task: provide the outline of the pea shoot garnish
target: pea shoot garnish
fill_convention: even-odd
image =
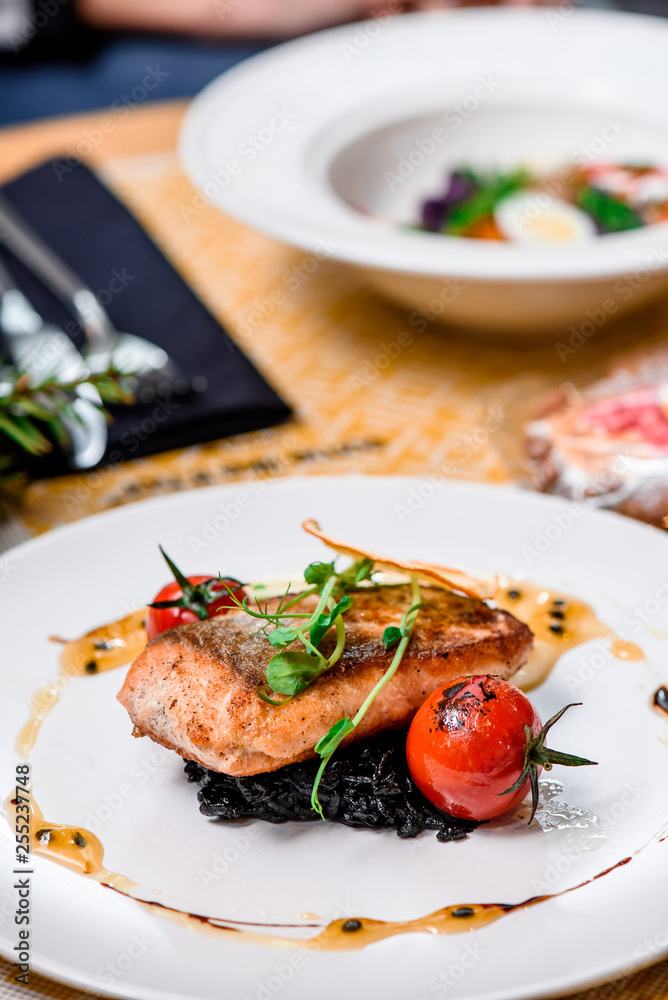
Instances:
[[[347,592],[372,579],[374,563],[371,559],[361,558],[343,571],[337,571],[334,560],[329,563],[315,562],[306,567],[304,577],[309,588],[291,597],[290,584],[275,609],[271,610],[267,601],[263,608],[258,601],[257,609],[249,607],[247,596],[234,602],[249,615],[264,622],[260,630],[279,652],[269,661],[266,673],[267,684],[274,694],[286,697],[276,698],[259,686],[255,689],[262,700],[277,708],[286,704],[331,668],[340,658],[345,647],[345,630],[343,615],[354,605],[354,598]],[[312,808],[324,819],[317,792],[324,770],[341,743],[361,722],[376,697],[396,672],[407,648],[419,609],[423,606],[416,574],[411,574],[412,603],[397,626],[389,626],[383,632],[383,643],[386,649],[396,648],[391,664],[366,698],[354,717],[339,719],[315,746],[315,753],[322,758],[314,783],[311,801]],[[311,614],[290,610],[312,594],[319,594],[316,607]],[[337,636],[333,651],[327,657],[318,646],[333,627]],[[287,648],[299,642],[304,650]]]
[[[420,592],[417,578],[414,573],[411,577],[412,601],[411,607],[403,616],[399,626],[390,626],[384,630],[383,641],[385,648],[389,649],[396,645],[396,650],[391,664],[369,694],[354,717],[341,719],[331,727],[329,731],[315,746],[315,753],[321,757],[321,763],[314,782],[311,799],[312,808],[324,819],[324,815],[318,796],[318,788],[323,774],[332,757],[343,740],[359,725],[371,705],[384,686],[389,682],[398,669],[408,645],[419,610],[424,605],[420,600]]]
[[[257,695],[267,703],[279,709],[306,689],[340,660],[346,644],[345,615],[354,604],[352,593],[367,583],[377,588],[394,585],[381,583],[373,578],[374,567],[410,575],[412,596],[411,604],[398,624],[384,628],[383,641],[386,650],[395,649],[391,663],[353,717],[340,718],[313,748],[321,761],[314,783],[311,800],[312,808],[324,819],[323,811],[318,796],[318,787],[327,765],[342,742],[359,726],[376,697],[398,670],[408,646],[419,610],[426,605],[421,599],[418,577],[438,587],[456,591],[481,600],[495,597],[498,587],[498,578],[473,576],[462,570],[419,561],[397,560],[346,544],[325,534],[315,520],[306,520],[302,525],[303,529],[336,552],[354,560],[344,571],[337,570],[335,562],[314,562],[307,567],[304,576],[307,588],[294,595],[289,586],[279,601],[261,605],[256,592],[254,606],[250,607],[247,596],[241,600],[227,587],[230,599],[234,605],[262,623],[258,629],[277,650],[267,666],[265,685],[256,686]],[[318,600],[315,609],[309,613],[294,607],[315,594]],[[328,642],[329,654],[322,650],[322,642],[333,628],[336,636],[333,648]]]
[[[304,578],[309,587],[297,595],[291,596],[289,586],[276,608],[270,611],[268,602],[262,607],[258,601],[257,610],[249,606],[247,598],[236,602],[237,606],[253,617],[263,621],[264,625],[259,629],[279,652],[269,662],[266,673],[267,684],[273,693],[287,697],[277,699],[258,686],[257,693],[266,702],[278,708],[304,690],[339,660],[345,647],[345,632],[342,616],[353,606],[354,598],[347,592],[372,579],[373,563],[369,558],[356,561],[344,571],[337,572],[334,561],[329,563],[315,562],[306,567]],[[312,594],[318,594],[317,606],[312,613],[301,613],[289,610]],[[333,651],[327,656],[318,648],[331,628],[335,628],[336,642]],[[287,648],[299,642],[304,650]]]

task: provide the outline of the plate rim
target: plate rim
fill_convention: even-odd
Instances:
[[[212,494],[221,490],[234,489],[239,490],[262,483],[268,489],[288,488],[292,485],[300,486],[315,481],[376,481],[422,483],[425,477],[418,474],[395,474],[352,472],[343,474],[317,473],[260,478],[239,479],[130,501],[109,509],[94,512],[72,521],[56,525],[31,537],[0,553],[0,561],[29,552],[63,536],[102,521],[112,521],[127,516],[127,512],[138,507],[178,505],[192,494]],[[483,481],[443,477],[443,485],[448,489],[474,489],[482,492],[490,490],[512,493],[524,498],[530,497],[543,504],[560,508],[576,503],[583,507],[583,516],[595,515],[612,518],[615,523],[621,523],[643,531],[648,531],[660,537],[668,537],[668,532],[653,525],[596,505],[592,503],[540,492],[511,483],[487,483]]]

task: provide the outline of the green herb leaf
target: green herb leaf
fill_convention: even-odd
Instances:
[[[289,696],[284,699],[280,700],[273,699],[263,691],[259,685],[256,685],[255,691],[261,699],[274,707],[281,707],[291,701],[293,696]]]
[[[311,795],[311,808],[324,819],[322,807],[318,797],[318,789],[325,770],[331,758],[347,735],[355,729],[355,723],[347,717],[340,720],[332,726],[327,734],[319,740],[315,747],[316,753],[321,756],[322,760],[315,778]]]
[[[389,626],[384,631],[382,639],[385,648],[388,649],[399,643],[404,636],[408,634],[408,631],[405,626],[399,627],[393,626]]]
[[[49,420],[53,414],[48,408],[35,399],[25,398],[15,405],[15,410],[19,410],[24,414],[41,421]]]
[[[365,699],[352,720],[348,718],[341,719],[330,729],[329,733],[316,744],[315,752],[321,756],[322,760],[314,781],[311,798],[311,808],[324,818],[323,812],[318,796],[318,787],[328,763],[341,741],[360,724],[370,706],[383,688],[393,677],[400,665],[409,642],[419,609],[429,603],[420,601],[420,592],[417,577],[413,573],[411,580],[413,603],[407,612],[402,617],[400,626],[386,629],[384,635],[390,630],[390,638],[394,637],[395,630],[400,633],[399,643],[390,665]]]
[[[644,225],[637,213],[627,205],[607,192],[586,185],[579,191],[577,200],[580,207],[594,218],[606,233],[619,232],[640,228]]]
[[[53,376],[36,383],[30,376],[14,367],[3,368],[2,381],[5,389],[0,399],[0,448],[7,453],[0,462],[0,505],[8,501],[15,502],[18,484],[25,484],[27,477],[21,467],[25,465],[24,452],[40,457],[53,449],[53,442],[65,449],[71,443],[67,421],[81,422],[81,417],[73,408],[77,390],[82,383],[97,385],[104,380],[115,390],[117,402],[131,402],[132,398],[120,384],[127,378],[113,368],[102,374],[90,374],[71,381],[60,381]]]
[[[32,454],[37,455],[43,454],[51,450],[51,445],[44,435],[24,418],[14,417],[5,417],[0,415],[0,431],[12,439],[22,448]]]
[[[287,695],[296,695],[306,688],[322,671],[324,662],[309,654],[293,651],[286,651],[278,654],[272,658],[267,667],[267,682],[274,691]]]
[[[370,579],[373,571],[374,563],[372,559],[364,558],[355,562],[347,569],[338,575],[338,584],[340,589],[345,590],[352,589],[365,580]]]
[[[390,626],[385,629],[382,639],[386,649],[388,649],[399,643],[401,639],[409,636],[409,629],[406,623],[409,617],[423,607],[434,607],[433,603],[429,602],[419,602],[412,605],[404,615],[400,626]]]
[[[277,648],[285,647],[295,641],[298,635],[298,631],[296,628],[282,627],[277,627],[268,633],[267,637],[273,646]]]
[[[310,564],[306,569],[304,573],[304,578],[307,583],[311,585],[321,586],[335,573],[334,566],[334,561],[329,563],[315,562]]]
[[[325,736],[322,737],[315,746],[315,751],[319,756],[329,758],[335,751],[348,734],[355,728],[350,718],[342,718],[333,725]]]
[[[331,612],[326,612],[318,616],[317,621],[310,631],[309,637],[312,644],[317,647],[326,633],[331,627],[337,617],[351,608],[354,602],[353,598],[345,595],[337,604]]]
[[[275,648],[281,650],[270,662],[267,669],[267,683],[273,691],[291,697],[299,693],[339,660],[345,647],[345,631],[341,616],[353,606],[354,599],[345,592],[371,576],[374,561],[365,558],[357,561],[341,574],[336,574],[335,561],[310,563],[303,574],[309,587],[305,593],[292,595],[289,586],[278,605],[270,610],[268,602],[263,608],[258,602],[258,610],[251,609],[246,599],[237,604],[248,614],[266,623],[262,630]],[[305,596],[318,593],[317,605],[309,615],[289,610],[301,602]],[[333,626],[336,630],[336,643],[328,658],[317,648],[327,633]],[[278,705],[286,703],[273,699],[259,688],[258,695],[268,703]],[[306,651],[287,650],[287,646],[300,641]],[[274,626],[271,631],[267,631],[268,624]]]

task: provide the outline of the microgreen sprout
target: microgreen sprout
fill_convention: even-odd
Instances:
[[[359,725],[371,705],[384,686],[389,682],[399,668],[409,642],[418,613],[425,603],[420,601],[420,592],[417,578],[413,573],[411,577],[412,605],[403,616],[399,626],[388,626],[383,633],[383,642],[387,650],[396,645],[396,650],[391,664],[366,698],[354,717],[341,719],[331,727],[328,733],[318,741],[315,747],[316,754],[321,757],[321,763],[315,778],[311,799],[312,808],[324,819],[322,807],[318,797],[318,788],[326,767],[339,746],[348,735]]]
[[[276,707],[283,706],[334,665],[341,657],[345,644],[345,632],[342,617],[353,605],[355,599],[346,592],[356,588],[364,581],[371,580],[373,562],[367,558],[354,563],[342,572],[337,572],[335,563],[316,562],[309,565],[304,572],[304,579],[310,586],[299,594],[291,595],[290,585],[276,607],[271,610],[267,601],[262,608],[258,601],[257,610],[250,608],[247,597],[240,601],[230,592],[232,598],[237,606],[251,616],[263,621],[264,625],[259,629],[278,651],[268,664],[266,674],[267,684],[274,693],[287,696],[278,701],[259,686],[256,691],[264,701]],[[318,594],[317,607],[310,613],[301,613],[289,610],[312,594]],[[328,657],[319,648],[323,639],[333,627],[336,634],[335,647]],[[288,648],[297,642],[302,643],[303,651]]]
[[[276,607],[270,610],[269,602],[251,609],[246,598],[241,601],[227,588],[235,604],[251,616],[265,622],[260,630],[278,651],[267,666],[266,680],[273,693],[286,696],[278,700],[258,686],[256,690],[260,698],[272,706],[281,707],[305,689],[339,661],[344,649],[346,639],[343,615],[354,605],[354,599],[348,592],[357,588],[365,581],[373,581],[373,560],[364,558],[352,563],[345,571],[337,572],[334,561],[311,563],[304,572],[304,578],[309,587],[293,597],[289,586]],[[315,752],[322,759],[312,790],[311,807],[324,818],[317,792],[324,770],[341,743],[361,722],[376,697],[397,671],[407,648],[419,610],[428,605],[421,601],[417,576],[411,575],[412,603],[397,626],[389,626],[384,631],[382,639],[386,649],[396,648],[391,664],[366,698],[354,717],[341,719],[316,743]],[[318,594],[318,601],[313,613],[300,613],[289,610],[312,594]],[[327,657],[320,649],[321,642],[333,627],[337,639],[333,651]],[[302,650],[290,647],[301,642]]]

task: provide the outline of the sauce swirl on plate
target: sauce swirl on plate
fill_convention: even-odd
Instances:
[[[51,637],[52,641],[62,644],[63,648],[60,655],[60,672],[56,680],[41,687],[32,696],[30,717],[20,731],[16,740],[16,753],[24,759],[28,757],[37,737],[42,722],[58,701],[60,694],[73,678],[90,675],[117,668],[128,663],[139,655],[146,646],[147,638],[145,623],[147,609],[144,607],[112,623],[99,627],[72,641]]]
[[[631,861],[629,856],[590,879],[557,893],[535,896],[516,904],[494,903],[469,903],[446,906],[422,917],[404,921],[385,921],[362,917],[348,917],[334,920],[323,926],[318,924],[276,924],[248,923],[187,912],[158,902],[143,900],[136,895],[142,888],[123,876],[112,872],[103,866],[103,845],[89,830],[46,821],[30,793],[25,793],[20,802],[28,801],[30,812],[30,853],[49,859],[132,899],[156,915],[189,929],[241,942],[282,949],[320,951],[356,951],[376,942],[406,933],[452,934],[465,933],[482,928],[515,911],[529,908],[550,899],[559,897],[590,883]],[[269,929],[314,928],[322,928],[312,937],[302,938],[266,932]],[[19,800],[12,798],[3,803],[10,823],[15,824],[15,811]]]
[[[592,607],[584,601],[560,592],[550,590],[524,580],[512,580],[503,576],[500,580],[501,588],[494,602],[497,606],[508,611],[531,628],[534,634],[534,648],[527,663],[511,678],[513,684],[525,691],[530,691],[545,681],[560,656],[566,651],[595,638],[611,637],[610,653],[614,658],[635,660],[644,659],[644,653],[638,646],[614,635],[613,631],[598,619]]]
[[[253,924],[185,912],[158,902],[140,899],[143,889],[122,875],[109,871],[103,864],[104,846],[91,831],[46,820],[29,792],[20,802],[29,802],[31,853],[64,866],[130,898],[157,915],[192,930],[270,947],[319,951],[354,951],[380,940],[406,933],[454,934],[468,932],[485,926],[517,910],[525,909],[588,884],[632,860],[628,857],[590,879],[553,895],[535,896],[517,904],[489,903],[466,903],[447,906],[420,918],[404,921],[385,921],[362,917],[347,917],[325,924]],[[595,637],[612,637],[611,655],[628,660],[643,659],[642,649],[616,636],[598,620],[592,608],[583,601],[522,581],[504,580],[495,605],[512,613],[531,628],[535,636],[535,647],[529,661],[512,680],[527,691],[542,683],[562,653]],[[36,740],[41,723],[58,700],[61,691],[76,677],[90,676],[125,665],[136,658],[146,646],[146,608],[142,608],[117,621],[93,630],[73,642],[54,638],[63,645],[58,678],[36,691],[31,704],[31,715],[19,734],[16,745],[20,757],[27,758]],[[309,938],[289,937],[268,930],[313,927],[319,931]],[[668,713],[668,688],[662,687],[653,699],[656,706]],[[19,800],[11,797],[4,804],[7,817],[13,823]]]

